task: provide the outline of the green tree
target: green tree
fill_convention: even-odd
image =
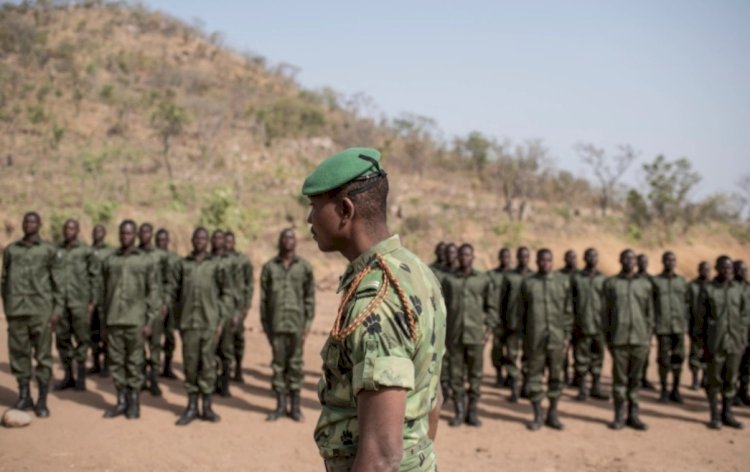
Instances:
[[[152,114],[151,119],[151,124],[160,139],[162,146],[162,153],[166,169],[170,180],[174,178],[171,163],[169,159],[169,153],[173,139],[182,133],[190,118],[187,110],[177,104],[173,93],[168,93],[163,99],[158,102],[156,109]]]

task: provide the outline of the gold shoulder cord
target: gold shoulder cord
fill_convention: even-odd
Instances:
[[[382,284],[375,296],[365,308],[348,326],[342,328],[341,324],[345,316],[345,309],[355,294],[362,280],[374,267],[369,264],[356,276],[347,292],[342,299],[338,309],[337,316],[330,334],[332,338],[338,341],[342,341],[352,334],[374,311],[382,302],[387,294],[390,285],[392,284],[405,311],[409,327],[411,340],[416,341],[416,317],[407,299],[404,291],[388,266],[380,255],[376,253],[374,256],[378,266],[383,272],[383,279]]]

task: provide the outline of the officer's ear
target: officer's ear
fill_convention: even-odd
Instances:
[[[341,224],[342,226],[348,223],[354,219],[355,211],[355,205],[351,198],[347,196],[340,199],[340,208]]]

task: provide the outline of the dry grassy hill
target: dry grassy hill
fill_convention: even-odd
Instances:
[[[532,212],[522,221],[508,220],[495,187],[420,130],[397,128],[364,116],[357,102],[329,90],[311,91],[298,87],[285,66],[273,66],[260,56],[238,53],[223,46],[219,34],[210,35],[165,15],[137,6],[89,2],[57,8],[40,1],[36,6],[3,6],[0,12],[0,215],[0,247],[19,237],[21,212],[34,208],[43,214],[48,238],[66,217],[78,217],[86,231],[101,220],[113,231],[119,219],[129,217],[171,229],[178,251],[187,251],[189,233],[196,223],[233,228],[240,235],[240,243],[258,266],[273,253],[278,230],[291,225],[299,230],[303,252],[317,265],[323,287],[333,286],[343,265],[340,257],[319,255],[309,237],[305,223],[307,202],[298,196],[302,178],[319,160],[339,149],[353,145],[370,145],[382,148],[392,180],[391,225],[424,259],[430,259],[432,246],[440,239],[472,242],[478,249],[479,266],[490,267],[499,245],[550,246],[559,257],[565,248],[600,247],[604,270],[616,271],[616,254],[626,244],[651,253],[655,265],[663,244],[633,240],[621,216],[599,217],[593,208],[589,185],[577,179],[571,183],[584,191],[573,194],[561,189],[555,197],[531,202]],[[669,243],[678,253],[681,271],[692,273],[698,260],[714,258],[720,251],[750,259],[748,242],[730,235],[727,225],[710,222]]]

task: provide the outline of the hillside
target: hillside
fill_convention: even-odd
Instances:
[[[523,220],[509,219],[495,183],[430,135],[431,122],[420,117],[387,123],[367,117],[362,99],[340,96],[331,90],[309,91],[296,84],[290,67],[269,64],[262,56],[238,53],[223,46],[220,34],[208,34],[160,13],[137,6],[91,2],[57,8],[41,1],[37,6],[3,6],[0,15],[0,215],[4,226],[0,246],[20,236],[20,213],[33,208],[43,214],[48,238],[67,216],[80,218],[87,233],[95,222],[105,222],[112,232],[121,218],[129,217],[171,229],[178,251],[186,251],[190,232],[196,223],[233,228],[257,267],[273,253],[279,230],[290,225],[300,230],[302,252],[311,258],[321,273],[322,287],[332,287],[343,264],[339,257],[318,255],[305,224],[307,202],[298,195],[302,179],[315,163],[336,150],[358,144],[381,148],[392,179],[391,224],[420,255],[431,260],[431,249],[438,240],[471,241],[477,248],[479,266],[491,267],[499,245],[550,246],[558,255],[569,246],[580,251],[591,244],[601,248],[604,270],[616,271],[616,254],[626,244],[651,253],[655,265],[664,244],[653,238],[634,239],[618,208],[606,218],[597,215],[590,183],[565,173],[539,173],[529,185],[538,187]],[[726,223],[709,222],[676,237],[668,244],[678,251],[681,271],[692,274],[697,261],[716,257],[718,250],[750,260],[747,239],[732,236]]]

